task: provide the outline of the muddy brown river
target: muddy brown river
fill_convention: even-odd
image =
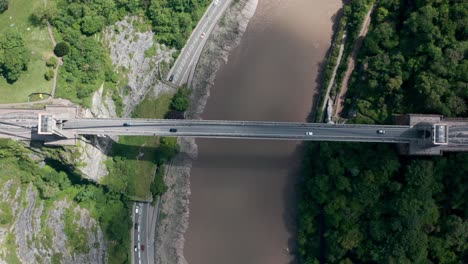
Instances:
[[[273,264],[294,263],[295,219],[295,184],[300,175],[299,171],[301,160],[300,142],[294,141],[229,140],[219,139],[197,139],[200,154],[192,167],[189,227],[186,233],[185,256],[189,264]],[[204,119],[284,121],[305,121],[312,107],[313,98],[316,93],[316,82],[319,66],[323,61],[331,40],[333,17],[341,6],[341,0],[260,0],[255,15],[251,20],[239,46],[231,52],[228,64],[222,67],[216,76],[215,85],[203,115]]]

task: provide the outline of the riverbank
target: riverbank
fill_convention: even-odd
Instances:
[[[178,138],[180,152],[169,167],[168,165],[165,181],[169,188],[165,194],[161,196],[161,200],[156,237],[155,262],[167,264],[178,263],[182,264],[187,263],[183,253],[185,240],[184,235],[188,226],[190,186],[190,171],[193,161],[197,156],[197,147],[193,139]],[[247,27],[249,21],[255,11],[257,0],[241,0],[234,3],[228,8],[223,17],[213,30],[206,44],[196,68],[191,87],[191,105],[186,114],[186,118],[199,119],[209,96],[209,90],[213,85],[217,70],[226,62],[230,51],[239,44],[241,38]]]

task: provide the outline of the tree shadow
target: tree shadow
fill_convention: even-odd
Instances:
[[[306,143],[302,143],[297,146],[293,152],[292,156],[298,157],[298,163],[289,170],[288,179],[283,189],[283,201],[285,210],[282,215],[284,224],[288,233],[293,234],[288,240],[287,245],[287,253],[291,255],[294,258],[287,264],[299,264],[297,239],[298,231],[298,206],[300,191],[300,185],[303,180],[303,161],[306,148]]]
[[[166,146],[146,146],[126,144],[121,143],[116,141],[110,137],[85,136],[85,142],[92,145],[97,148],[104,153],[109,157],[116,158],[118,157],[126,160],[130,160],[147,161],[152,162],[156,164],[163,164],[170,160],[178,151]]]

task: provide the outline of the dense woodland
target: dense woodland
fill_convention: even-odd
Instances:
[[[468,82],[468,2],[463,0],[455,1],[444,0],[432,1],[403,1],[381,0],[373,16],[373,23],[368,35],[365,40],[357,65],[358,67],[353,76],[354,80],[348,95],[348,107],[357,109],[359,113],[357,122],[377,123],[392,122],[392,114],[414,112],[421,113],[438,113],[447,116],[467,116]]]
[[[468,255],[468,153],[447,154],[443,157],[417,157],[399,156],[392,145],[347,143],[317,143],[308,145],[304,165],[304,180],[301,184],[298,239],[300,261],[307,264],[316,263],[466,263]],[[415,112],[467,117],[468,83],[468,2],[443,0],[433,1],[404,1],[380,0],[378,4],[369,33],[364,42],[348,96],[348,109],[357,109],[357,117],[348,121],[360,123],[394,123],[393,117],[398,114]]]

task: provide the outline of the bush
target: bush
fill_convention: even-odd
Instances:
[[[190,102],[189,101],[190,90],[185,86],[179,89],[172,99],[171,105],[171,109],[174,110],[182,112],[186,111],[188,107]]]
[[[57,57],[62,57],[68,54],[70,50],[70,47],[68,43],[64,42],[61,42],[57,44],[54,49],[54,52]]]
[[[47,67],[51,67],[55,68],[58,64],[58,60],[57,57],[53,56],[51,57],[46,61],[46,65]]]
[[[9,0],[0,0],[0,14],[7,10],[8,8]]]
[[[54,70],[52,69],[48,69],[44,75],[44,78],[48,81],[52,80],[54,77]]]

